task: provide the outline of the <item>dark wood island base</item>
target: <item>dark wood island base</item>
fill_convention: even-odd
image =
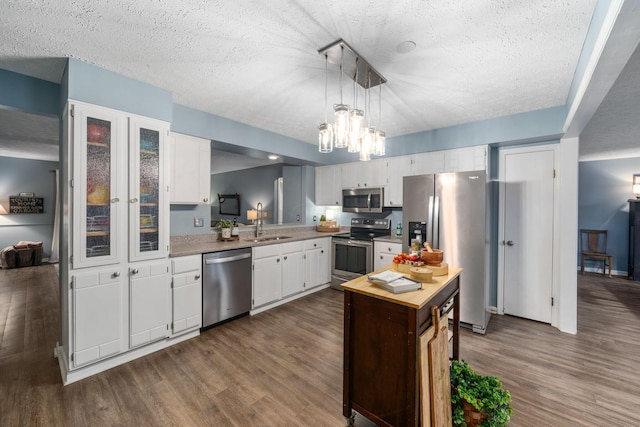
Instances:
[[[341,285],[344,290],[344,358],[343,413],[349,426],[354,424],[354,410],[379,425],[392,427],[420,426],[420,335],[432,325],[431,306],[438,306],[441,315],[453,309],[453,359],[459,359],[459,312],[460,268],[449,268],[449,275],[434,278],[433,283],[425,283],[422,290],[398,294],[387,292],[368,282],[366,275]]]

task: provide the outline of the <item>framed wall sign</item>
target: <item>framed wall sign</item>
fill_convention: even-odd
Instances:
[[[10,207],[9,214],[37,214],[44,213],[44,197],[11,196],[9,198],[10,203]]]

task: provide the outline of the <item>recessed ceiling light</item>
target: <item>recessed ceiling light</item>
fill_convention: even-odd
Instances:
[[[404,41],[398,44],[396,49],[398,53],[407,53],[411,51],[416,47],[416,43],[413,41]]]
[[[268,159],[272,160],[276,160],[279,159],[279,156],[273,154],[269,154],[271,155],[268,155]]]

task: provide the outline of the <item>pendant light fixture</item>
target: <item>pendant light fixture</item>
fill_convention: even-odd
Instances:
[[[334,139],[333,130],[333,126],[328,123],[327,116],[327,97],[328,75],[328,56],[329,55],[325,54],[325,106],[325,122],[319,125],[319,152],[324,153],[329,153],[333,151]]]
[[[386,140],[386,133],[378,128],[375,135],[375,141],[374,145],[373,154],[377,156],[384,156],[386,152],[386,146],[385,148]],[[379,105],[378,124],[380,128],[382,122],[381,101],[381,95],[382,87],[380,84],[379,89]]]
[[[343,103],[343,86],[344,64],[344,47],[340,45],[340,104],[334,105],[334,111],[335,117],[334,128],[335,148],[346,148],[348,144],[349,120],[348,122],[349,106],[344,104]]]
[[[371,88],[386,83],[385,79],[363,58],[343,40],[340,39],[318,51],[325,56],[325,122],[319,126],[319,151],[323,153],[329,153],[335,148],[347,148],[349,153],[359,153],[360,160],[365,161],[369,160],[372,155],[385,155],[385,133],[371,124]],[[326,118],[327,102],[327,62],[336,63],[340,62],[340,104],[334,104],[334,121],[333,125],[327,122]],[[343,77],[345,73],[354,81],[353,107],[350,111],[349,105],[343,103]],[[365,89],[365,108],[358,108],[358,86]],[[381,87],[379,97],[379,120],[381,116]],[[365,118],[368,122],[365,129]]]

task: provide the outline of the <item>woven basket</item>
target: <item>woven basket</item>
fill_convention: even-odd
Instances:
[[[479,411],[469,403],[462,398],[462,407],[464,412],[464,416],[467,426],[478,426],[484,422],[487,418],[487,414],[483,412]]]

